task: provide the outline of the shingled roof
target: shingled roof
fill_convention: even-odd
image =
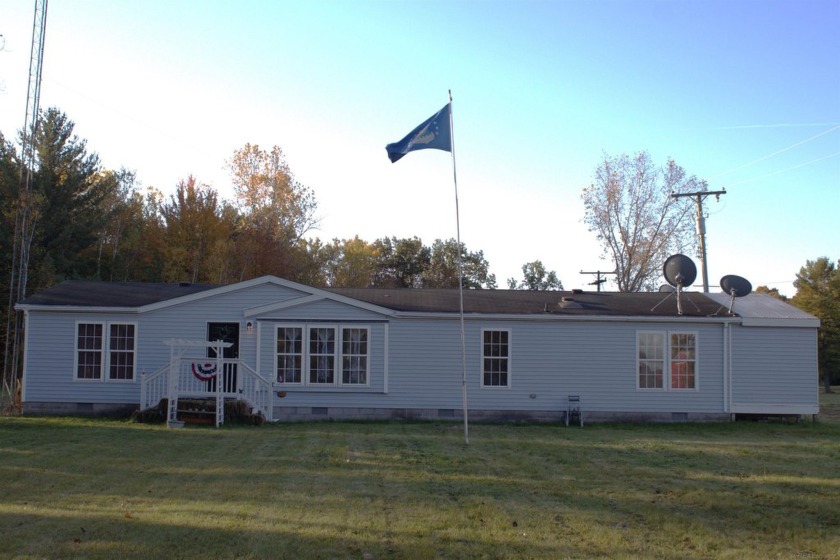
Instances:
[[[637,293],[561,291],[496,290],[470,289],[463,292],[465,314],[588,316],[627,316],[672,317],[678,315],[676,293]],[[137,308],[207,291],[221,286],[206,284],[109,282],[99,281],[67,281],[25,299],[21,304],[28,306],[70,307]],[[401,312],[428,313],[459,313],[459,291],[455,289],[324,288],[323,292]],[[720,303],[697,292],[684,292],[681,297],[683,317],[704,317],[726,314],[726,310]]]
[[[469,314],[558,315],[584,316],[677,316],[676,294],[561,291],[493,290],[464,290],[464,312]],[[457,289],[391,289],[369,288],[328,288],[326,291],[393,310],[406,312],[459,313],[459,298]],[[684,292],[681,297],[683,316],[702,317],[726,313],[720,304],[695,292]]]
[[[95,307],[116,307],[133,308],[161,302],[209,290],[219,286],[208,284],[170,283],[114,282],[100,281],[66,281],[22,300],[21,304],[26,305]]]

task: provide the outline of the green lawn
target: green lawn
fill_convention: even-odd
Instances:
[[[833,393],[828,394],[821,392],[820,397],[821,419],[825,422],[834,423],[832,422],[840,423],[840,386],[832,387]]]
[[[551,425],[471,425],[471,444],[465,447],[461,423],[324,423],[172,429],[123,421],[14,417],[0,417],[0,558],[596,558],[839,558],[840,550],[840,415],[816,422],[653,425],[591,425],[582,429]],[[827,395],[826,406],[840,408],[840,399]]]

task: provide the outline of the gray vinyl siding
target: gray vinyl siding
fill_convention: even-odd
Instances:
[[[816,328],[741,327],[736,325],[732,329],[732,405],[774,404],[779,405],[809,404],[815,407],[818,403],[818,373],[816,346],[817,342]]]
[[[35,313],[29,312],[27,322],[27,354],[25,358],[24,401],[56,402],[108,403],[138,402],[140,389],[139,372],[139,359],[145,346],[144,329],[136,315],[112,314],[72,314],[41,312]],[[77,322],[102,323],[136,323],[138,366],[135,370],[134,381],[118,380],[76,380],[74,371]],[[103,377],[108,377],[103,363]]]
[[[299,291],[267,283],[182,303],[143,313],[70,312],[33,310],[27,313],[27,355],[25,359],[24,402],[140,403],[140,374],[152,373],[169,363],[171,349],[162,342],[169,339],[205,340],[209,322],[240,322],[240,358],[253,368],[256,360],[256,336],[245,333],[246,320],[242,310],[306,295]],[[76,322],[120,322],[136,324],[136,368],[134,381],[76,380],[74,371]]]
[[[550,410],[565,409],[568,395],[580,395],[585,408],[591,411],[654,412],[723,412],[723,360],[722,329],[719,325],[647,324],[642,327],[633,323],[612,322],[544,322],[467,320],[466,325],[466,352],[468,400],[470,408],[486,410]],[[457,321],[418,321],[393,323],[391,330],[391,380],[392,396],[399,406],[454,408],[461,407],[461,358],[459,325]],[[641,330],[697,332],[699,349],[698,391],[640,391],[636,389],[636,331]],[[481,328],[511,330],[510,387],[482,387],[481,370]]]
[[[170,349],[161,341],[173,338],[189,340],[206,340],[208,324],[212,322],[238,322],[240,326],[240,359],[252,368],[256,368],[257,328],[255,319],[244,317],[244,310],[275,302],[284,301],[307,295],[272,284],[262,284],[245,289],[226,293],[138,315],[141,319],[145,330],[149,331],[149,337],[155,341],[148,349],[149,354],[145,356],[144,364],[148,372],[154,371],[168,363],[170,358]],[[254,333],[250,334],[246,332],[246,325],[250,320],[254,325]]]
[[[257,320],[268,321],[274,320],[279,321],[289,320],[302,321],[347,321],[380,320],[384,318],[382,314],[339,302],[328,300],[320,300],[303,305],[290,307],[286,309],[271,311],[261,314]]]
[[[565,410],[568,395],[580,395],[585,409],[590,411],[723,413],[723,338],[721,325],[647,324],[642,327],[634,323],[493,321],[468,318],[465,326],[468,405],[470,409],[540,411]],[[348,406],[368,408],[460,409],[462,405],[462,368],[460,326],[458,318],[448,319],[394,319],[389,324],[389,392],[385,395],[375,392],[363,393],[307,394],[290,389],[283,402],[275,401],[277,406]],[[698,333],[698,389],[689,391],[640,391],[636,389],[636,332],[641,329]],[[481,372],[481,329],[505,329],[510,331],[510,387],[483,387]]]
[[[649,412],[719,412],[723,410],[722,383],[722,367],[723,359],[721,329],[719,325],[700,325],[668,323],[660,324],[641,324],[622,322],[564,322],[553,324],[549,328],[531,323],[512,323],[515,355],[512,396],[526,408],[540,407],[546,402],[565,406],[568,395],[579,395],[585,409],[590,411]],[[672,332],[692,332],[697,334],[698,355],[697,388],[693,390],[637,390],[636,336],[639,331]],[[497,398],[487,404],[495,408],[503,408],[507,403]]]
[[[141,372],[152,373],[170,362],[170,350],[164,339],[205,340],[209,322],[237,322],[240,326],[240,360],[270,380],[276,377],[276,326],[281,325],[326,325],[370,328],[368,373],[369,383],[364,386],[278,386],[286,396],[274,396],[275,408],[399,409],[457,411],[462,408],[462,362],[459,316],[420,317],[378,312],[378,308],[328,299],[313,299],[311,293],[269,282],[192,298],[139,313],[71,312],[49,309],[33,309],[28,312],[23,402],[44,403],[139,403]],[[469,315],[465,321],[467,395],[470,410],[539,412],[565,410],[568,395],[580,395],[582,408],[589,413],[720,414],[729,412],[729,387],[732,404],[763,404],[816,403],[816,328],[742,327],[730,319],[715,320],[674,318],[654,321],[611,318],[601,320],[551,319],[542,316],[503,319]],[[136,365],[134,381],[76,380],[74,366],[77,322],[128,323],[136,324]],[[691,390],[642,390],[637,388],[637,336],[638,332],[693,333],[697,338],[696,388]],[[509,331],[509,386],[482,387],[482,329]],[[252,334],[245,331],[248,321],[255,325]],[[724,355],[728,343],[732,358]]]

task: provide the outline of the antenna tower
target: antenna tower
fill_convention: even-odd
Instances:
[[[35,166],[34,145],[39,118],[40,96],[42,69],[48,0],[35,0],[28,86],[24,125],[22,131],[22,141],[19,174],[19,188],[18,199],[15,209],[15,224],[9,285],[8,316],[4,351],[3,384],[0,390],[0,397],[4,392],[9,396],[10,405],[15,405],[15,382],[18,378],[23,322],[21,314],[15,311],[14,306],[26,296],[29,261],[29,251],[34,231],[34,224],[31,219],[32,207],[30,192],[30,185]]]

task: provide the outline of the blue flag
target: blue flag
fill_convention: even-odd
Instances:
[[[450,124],[450,104],[446,104],[441,110],[418,126],[399,142],[388,144],[386,148],[388,156],[393,164],[409,152],[424,149],[438,149],[451,152],[452,148]]]

